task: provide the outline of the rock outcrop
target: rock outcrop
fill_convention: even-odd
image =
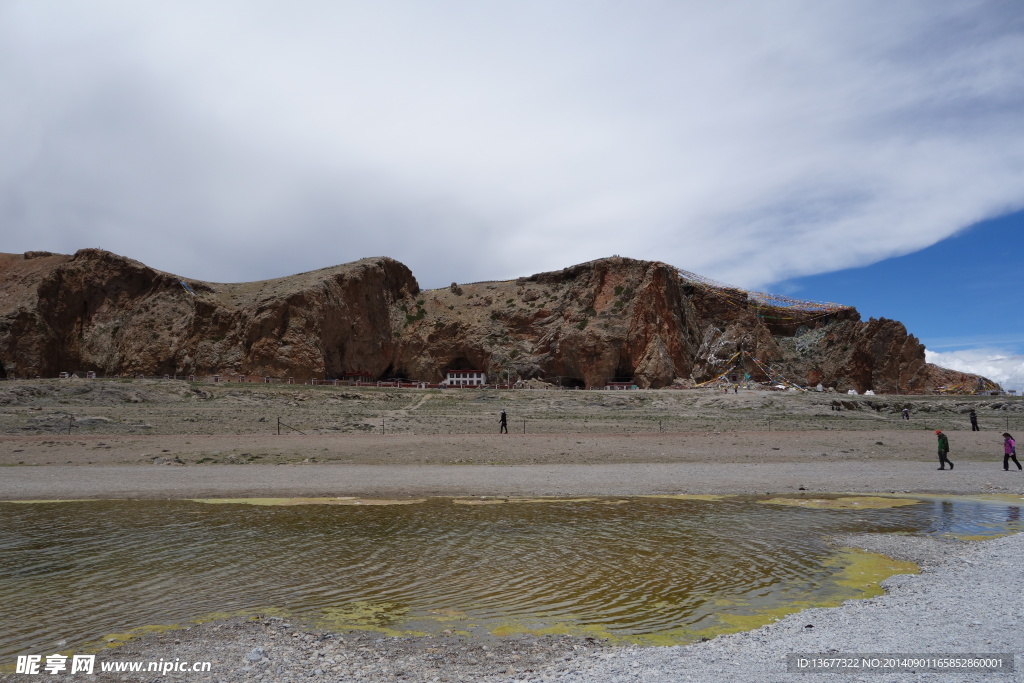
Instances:
[[[385,373],[398,345],[390,326],[394,305],[419,289],[408,268],[389,258],[370,259],[284,278],[251,283],[219,284],[187,280],[149,268],[139,262],[99,250],[85,248],[74,255],[48,255],[34,259],[10,254],[0,256],[0,359],[19,376],[53,376],[62,371],[94,370],[104,374],[244,374],[302,378],[330,376],[352,366],[377,375]]]
[[[472,283],[421,291],[409,268],[389,258],[373,258],[280,279],[249,283],[220,284],[184,279],[107,252],[88,248],[71,256],[41,252],[0,255],[0,363],[18,376],[53,376],[62,371],[96,371],[101,374],[237,374],[298,378],[335,378],[356,370],[376,378],[401,377],[439,382],[446,369],[479,369],[493,378],[537,379],[568,386],[601,386],[613,380],[654,388],[686,381],[702,382],[723,375],[733,379],[784,380],[798,384],[883,392],[916,392],[952,384],[975,387],[987,380],[925,364],[923,346],[897,321],[882,319],[862,322],[854,308],[774,308],[740,290],[702,284],[666,264],[613,257],[512,281]]]

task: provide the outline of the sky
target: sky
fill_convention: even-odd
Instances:
[[[1024,393],[1024,284],[1024,211],[979,223],[954,236],[919,251],[866,266],[793,279],[771,285],[771,290],[788,296],[855,305],[864,321],[872,317],[899,320],[926,345],[926,360],[946,367],[984,375],[1006,387]]]
[[[1024,198],[1024,17],[1019,0],[701,1],[524,0],[515,3],[311,0],[275,1],[0,0],[0,251],[106,249],[183,276],[217,282],[267,279],[383,254],[408,264],[423,287],[526,275],[612,255],[658,260],[737,286],[847,303],[902,320],[943,363],[1004,368],[1020,360],[1019,300],[1012,285],[985,290],[1003,316],[977,315],[963,289],[947,291],[944,325],[910,307],[886,306],[886,297],[898,291],[931,308],[948,281],[994,276],[990,252],[965,248],[984,236],[1019,236]],[[889,269],[913,263],[945,244],[959,244],[948,278],[929,290]]]

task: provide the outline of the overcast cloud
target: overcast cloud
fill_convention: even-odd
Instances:
[[[1024,17],[1019,0],[959,1],[587,2],[259,2],[0,0],[0,249],[69,251],[96,245],[182,275],[214,281],[259,280],[377,255],[390,255],[409,265],[423,286],[518,276],[615,254],[663,261],[737,285],[759,288],[784,278],[860,265],[927,246],[974,222],[1024,206]]]

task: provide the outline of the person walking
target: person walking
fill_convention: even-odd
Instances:
[[[500,424],[500,428],[499,433],[508,433],[507,422],[507,417],[506,412],[503,408],[500,412],[500,418],[499,420]]]
[[[1021,463],[1017,460],[1015,446],[1015,441],[1009,433],[1003,433],[1002,435],[1004,439],[1004,452],[1003,467],[1004,471],[1009,471],[1009,461],[1012,460],[1017,466],[1019,471],[1023,469]]]
[[[954,469],[954,465],[952,461],[948,460],[949,444],[947,436],[940,430],[934,430],[938,440],[938,453],[940,466],[938,470],[945,470],[945,464],[948,463],[950,471]]]
[[[969,412],[969,417],[972,429],[972,431],[980,431],[978,424],[978,418],[975,410],[972,408]]]
[[[910,418],[910,413],[909,408],[905,407],[904,407],[901,412],[902,416],[902,419],[907,420],[911,419]]]

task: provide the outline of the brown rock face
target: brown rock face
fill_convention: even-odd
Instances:
[[[970,385],[984,379],[926,365],[923,346],[898,322],[884,319],[862,322],[854,308],[815,310],[772,308],[743,291],[698,283],[666,264],[613,257],[513,281],[473,283],[421,291],[408,268],[388,258],[369,259],[275,280],[236,284],[216,284],[188,280],[191,294],[177,277],[106,252],[88,249],[71,256],[38,252],[0,255],[0,361],[18,376],[52,376],[62,371],[93,370],[103,374],[241,374],[280,377],[339,377],[347,371],[362,370],[376,377],[404,377],[438,382],[447,368],[484,370],[490,378],[535,378],[569,386],[602,386],[609,381],[624,381],[656,389],[680,380],[704,381],[720,376],[761,381],[783,379],[798,384],[883,392],[916,392],[950,384]]]
[[[674,272],[667,265],[612,258],[514,281],[478,283],[422,292],[419,297],[419,318],[408,320],[403,332],[398,364],[414,376],[440,379],[445,368],[474,366],[487,372],[489,377],[507,376],[546,379],[566,385],[599,386],[610,380],[632,381],[645,388],[669,385],[675,376],[689,377],[699,332],[693,304],[683,295]]]
[[[188,281],[192,294],[182,284],[182,279],[108,252],[86,248],[73,256],[56,255],[34,258],[8,254],[0,256],[0,359],[19,376],[52,376],[62,371],[93,370],[109,375],[139,373],[147,375],[229,373],[305,378],[335,374],[356,366],[378,375],[385,372],[396,345],[390,318],[394,302],[419,288],[407,267],[389,258],[372,259],[275,280],[227,285]]]

